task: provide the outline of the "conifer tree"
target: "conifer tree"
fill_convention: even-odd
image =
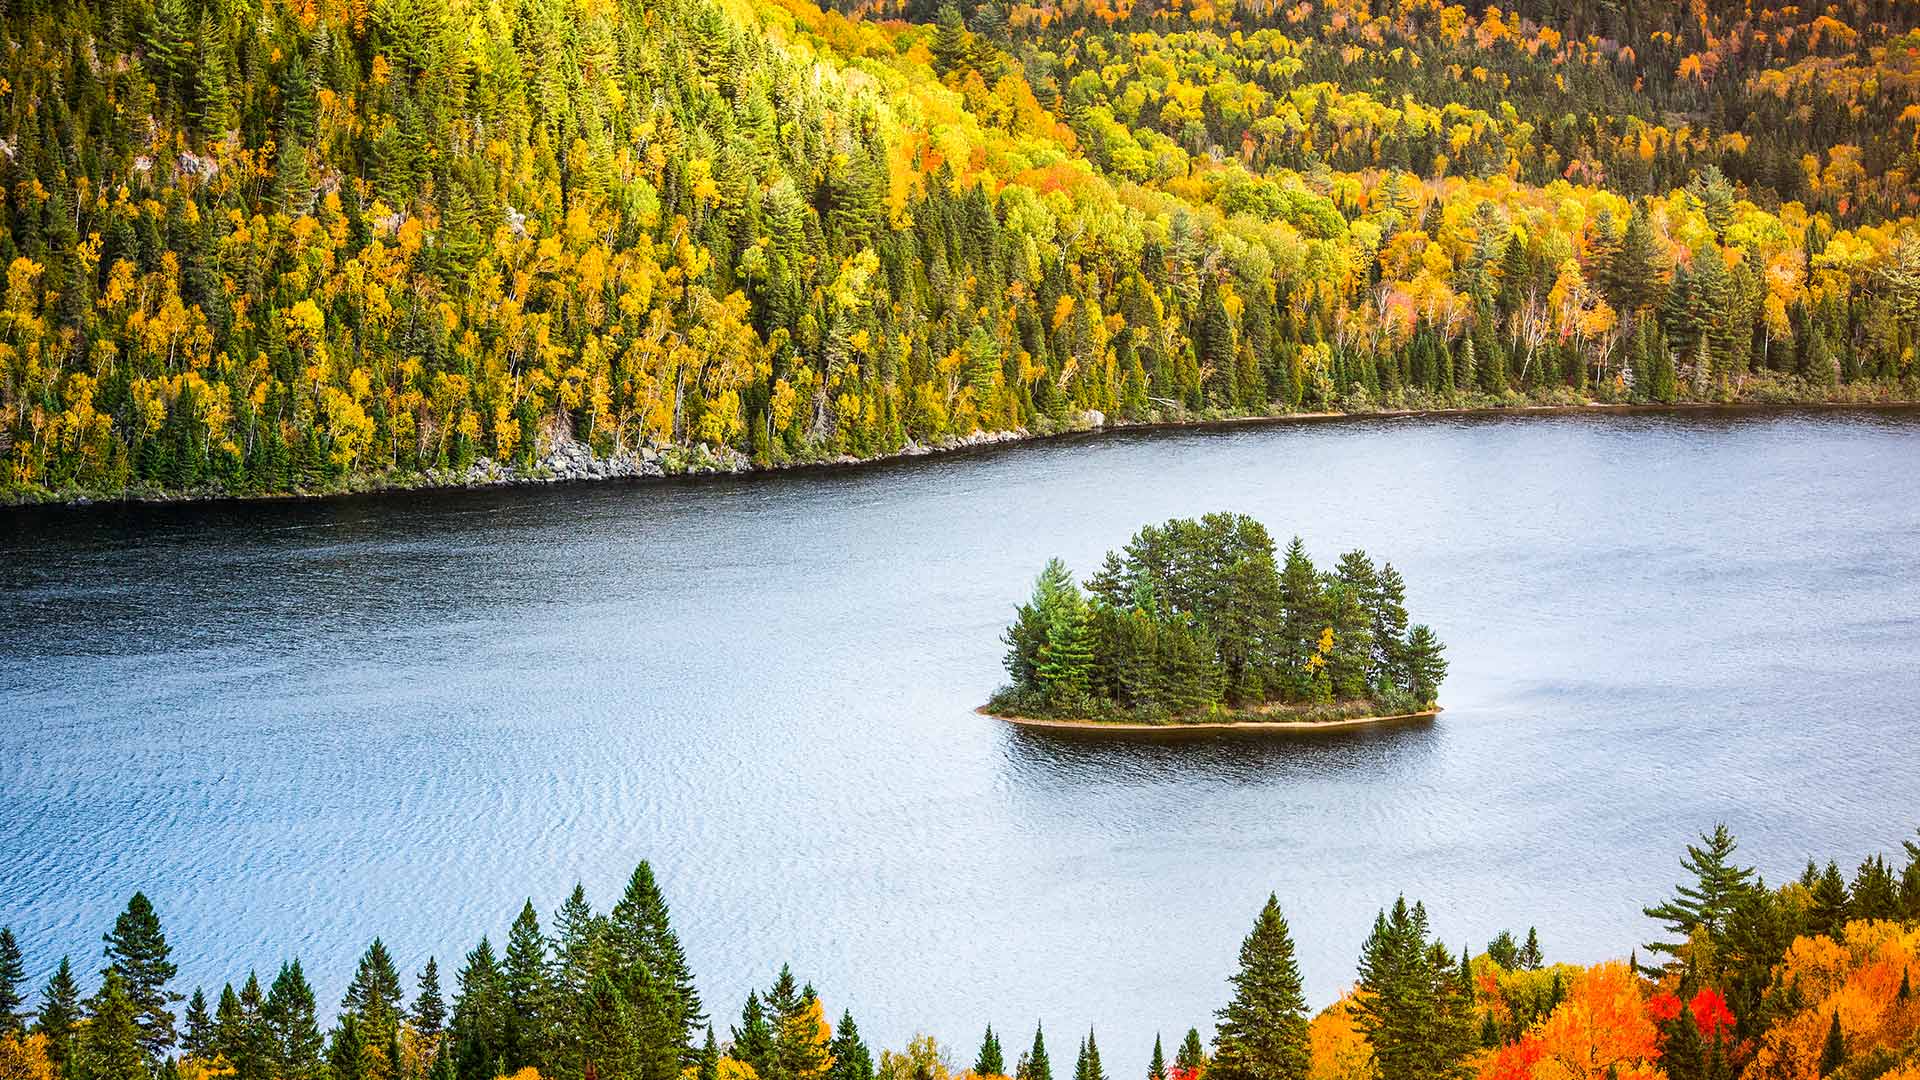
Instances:
[[[87,1023],[72,1063],[72,1080],[149,1080],[150,1073],[141,1039],[143,1034],[138,1023],[138,1010],[119,971],[109,967],[105,973],[101,989],[89,1003]]]
[[[1034,1040],[1031,1049],[1022,1056],[1017,1066],[1014,1080],[1052,1080],[1050,1063],[1044,1041],[1043,1029],[1037,1024]]]
[[[1520,950],[1518,957],[1520,966],[1526,970],[1539,970],[1543,964],[1543,956],[1537,933],[1537,928],[1530,926],[1524,946]]]
[[[875,1068],[869,1049],[862,1040],[850,1011],[845,1011],[828,1047],[832,1063],[826,1074],[828,1080],[874,1080]],[[975,1069],[982,1076],[990,1074]]]
[[[0,927],[0,1039],[10,1035],[18,1036],[24,1031],[28,1015],[24,1010],[26,987],[23,957],[11,928]]]
[[[503,975],[489,940],[485,936],[469,954],[458,976],[451,1028],[458,1058],[457,1065],[459,1080],[487,1080],[495,1074],[504,1040],[506,1001]]]
[[[1192,1080],[1208,1068],[1209,1062],[1200,1036],[1196,1028],[1190,1028],[1181,1045],[1175,1059],[1175,1067],[1181,1075],[1182,1080]]]
[[[1002,1047],[990,1024],[986,1028],[976,1059],[973,1071],[980,1076],[1005,1076],[1006,1072]]]
[[[1271,895],[1241,947],[1238,972],[1231,978],[1235,992],[1229,1004],[1220,1011],[1212,1073],[1224,1080],[1305,1080],[1310,1058],[1307,1031],[1307,1015],[1301,977],[1290,932],[1275,895]]]
[[[1467,972],[1457,970],[1444,946],[1427,940],[1427,916],[1422,904],[1408,905],[1402,896],[1389,911],[1380,912],[1361,954],[1355,1023],[1372,1045],[1380,1080],[1443,1080],[1464,1075],[1466,1058],[1476,1042]]]
[[[1648,944],[1648,951],[1671,957],[1680,956],[1688,939],[1698,930],[1717,941],[1742,897],[1751,886],[1754,869],[1737,867],[1731,860],[1738,845],[1723,822],[1716,825],[1711,834],[1703,834],[1701,845],[1689,845],[1681,864],[1695,880],[1677,885],[1673,899],[1644,910],[1644,914],[1665,924],[1666,931],[1678,940]]]
[[[1845,1036],[1844,1036],[1837,1010],[1831,1014],[1831,1020],[1818,1063],[1818,1076],[1825,1077],[1831,1075],[1845,1064],[1847,1053]]]
[[[43,990],[35,1021],[35,1031],[47,1037],[49,1059],[63,1074],[72,1056],[74,1031],[81,1018],[80,994],[68,957],[63,956],[56,970]]]
[[[361,957],[354,977],[347,989],[340,1006],[342,1014],[355,1016],[359,1022],[359,1034],[364,1044],[382,1046],[399,1022],[402,996],[399,974],[390,954],[377,936]]]
[[[338,1026],[334,1032],[328,1052],[328,1064],[332,1080],[365,1080],[365,1042],[357,1014],[349,1012],[343,1015]]]
[[[445,1029],[446,1011],[439,980],[436,960],[430,956],[417,981],[418,992],[409,1017],[412,1027],[429,1041],[437,1042]]]
[[[1166,1065],[1160,1036],[1157,1031],[1148,1070],[1148,1080],[1167,1080]]]
[[[143,893],[135,892],[122,914],[117,917],[112,931],[104,937],[108,971],[118,976],[121,990],[133,1006],[140,1031],[140,1044],[149,1061],[158,1062],[175,1043],[174,1014],[168,1006],[181,999],[166,987],[178,969],[170,960],[170,950],[155,911]]]
[[[771,1071],[774,1058],[774,1029],[768,1018],[758,993],[750,990],[742,1011],[741,1024],[732,1029],[733,1057],[753,1068],[757,1075],[764,1077]]]
[[[552,996],[546,957],[547,946],[531,902],[527,901],[509,931],[502,972],[506,1009],[501,1054],[509,1074],[531,1066],[546,1075],[552,1071],[549,1058]]]
[[[643,860],[636,868],[620,901],[614,906],[609,923],[609,940],[623,964],[644,966],[652,978],[673,1023],[680,1029],[673,1042],[678,1050],[690,1050],[694,1036],[707,1021],[682,945],[671,925],[669,909],[649,864]]]
[[[1812,890],[1812,905],[1809,915],[1811,932],[1839,940],[1849,918],[1849,898],[1845,882],[1836,862],[1830,860],[1826,868],[1818,878]]]
[[[181,1038],[181,1049],[186,1056],[197,1058],[206,1058],[211,1054],[213,1035],[213,1020],[203,990],[196,986],[189,1000],[184,1016],[185,1029]]]
[[[1088,1035],[1081,1043],[1076,1061],[1074,1080],[1108,1080],[1103,1069],[1094,1035],[1091,1028]]]
[[[315,998],[297,960],[282,966],[270,988],[261,1009],[261,1020],[272,1043],[276,1076],[285,1080],[323,1080],[325,1043],[317,1021]]]

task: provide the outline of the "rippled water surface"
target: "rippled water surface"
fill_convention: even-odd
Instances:
[[[1290,916],[1316,1003],[1339,992],[1375,910],[1406,889],[1456,944],[1536,922],[1552,958],[1619,956],[1651,931],[1637,911],[1671,885],[1682,841],[1724,817],[1770,877],[1795,871],[1806,856],[1890,850],[1920,822],[1920,413],[1811,413],[1377,421],[1075,439],[886,467],[745,480],[402,495],[299,504],[0,512],[0,917],[20,934],[37,984],[64,950],[92,972],[101,931],[136,887],[155,897],[190,987],[298,955],[331,1001],[375,932],[411,970],[433,953],[447,972],[483,931],[499,939],[524,897],[549,913],[577,879],[603,907],[641,857],[653,860],[720,1028],[784,960],[889,1046],[924,1028],[971,1051],[989,1019],[1016,1044],[1044,1017],[1059,1059],[1094,1024],[1115,1077],[1134,1076],[1158,1029],[1172,1039],[1221,1005],[1238,942],[1270,889]],[[1216,508],[1250,512],[1327,560],[1356,544],[1402,568],[1413,612],[1448,641],[1454,669],[1439,722],[1356,734],[1173,743],[1093,740],[1017,731],[971,712],[1000,680],[998,631],[1049,554],[1086,571],[1142,523]]]

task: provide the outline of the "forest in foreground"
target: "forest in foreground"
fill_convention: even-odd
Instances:
[[[1920,318],[1920,6],[1895,0],[1643,0],[1622,4],[1363,0],[808,0],[12,0],[0,9],[0,500],[128,494],[275,494],[537,473],[562,454],[654,470],[864,458],[1000,431],[1052,432],[1093,423],[1531,403],[1913,399]]]
[[[1434,931],[1425,907],[1402,896],[1380,912],[1359,950],[1354,986],[1316,1014],[1308,1011],[1291,928],[1271,896],[1242,945],[1208,1044],[1194,1026],[1169,1058],[1159,1032],[1107,1032],[1107,1037],[1154,1044],[1148,1080],[1907,1080],[1920,1079],[1920,1003],[1912,984],[1920,959],[1920,843],[1906,842],[1904,870],[1877,854],[1862,862],[1850,880],[1832,860],[1777,888],[1739,862],[1735,840],[1722,825],[1688,846],[1673,896],[1644,910],[1660,937],[1625,960],[1586,966],[1548,962],[1536,931],[1499,934],[1482,949],[1455,950]],[[875,1054],[848,1010],[833,1021],[818,993],[783,966],[769,989],[750,992],[733,1025],[709,1018],[651,868],[643,862],[610,912],[596,913],[577,886],[544,930],[530,902],[513,922],[500,952],[483,936],[455,973],[450,999],[432,957],[406,990],[388,947],[374,938],[328,1026],[297,958],[207,992],[178,993],[170,947],[153,904],[137,893],[106,935],[100,977],[65,956],[38,995],[29,992],[24,959],[10,930],[0,930],[0,1078],[11,1080],[817,1080],[1054,1080],[1044,1025],[1006,1047],[989,1024],[969,1067],[927,1035]],[[1109,1080],[1092,1030],[1057,1043],[1062,1078]]]

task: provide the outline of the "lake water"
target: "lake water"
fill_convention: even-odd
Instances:
[[[604,909],[641,857],[657,867],[719,1030],[784,961],[885,1046],[929,1030],[967,1063],[988,1020],[1014,1050],[1044,1018],[1057,1068],[1092,1024],[1115,1078],[1138,1075],[1157,1029],[1172,1042],[1223,1003],[1238,944],[1270,890],[1289,915],[1316,1006],[1345,986],[1374,912],[1405,889],[1454,947],[1536,923],[1551,960],[1620,957],[1654,931],[1638,910],[1672,885],[1682,843],[1724,818],[1770,878],[1794,874],[1806,857],[1892,851],[1920,822],[1920,412],[1819,412],[1385,420],[1078,438],[889,466],[737,480],[394,495],[308,503],[0,512],[0,917],[21,935],[36,988],[63,950],[91,974],[110,919],[136,887],[155,898],[190,989],[300,956],[329,1004],[376,932],[411,973],[433,953],[447,976],[483,931],[499,942],[524,897],[547,915],[578,879]],[[1448,642],[1453,669],[1438,722],[1364,732],[1172,743],[1019,731],[971,712],[1001,680],[999,631],[1048,555],[1086,572],[1143,523],[1217,509],[1250,513],[1327,561],[1356,544],[1404,571],[1412,613]]]

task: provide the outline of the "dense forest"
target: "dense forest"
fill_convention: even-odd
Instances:
[[[312,491],[541,472],[564,455],[656,470],[867,457],[1002,431],[1046,432],[1090,423],[1517,403],[1870,400],[1914,397],[1920,316],[1920,6],[1894,0],[1515,1],[1472,9],[1435,0],[844,0],[835,11],[788,0],[12,0],[0,8],[0,265],[0,496]]]
[[[1584,967],[1547,963],[1536,931],[1500,934],[1483,949],[1456,952],[1435,933],[1424,905],[1401,898],[1380,912],[1360,949],[1354,987],[1316,1014],[1308,1011],[1290,926],[1271,897],[1245,940],[1208,1048],[1196,1026],[1169,1060],[1156,1033],[1123,1033],[1153,1050],[1148,1080],[1788,1080],[1913,1080],[1920,1075],[1920,1003],[1911,984],[1920,960],[1920,844],[1907,842],[1904,871],[1873,855],[1848,880],[1833,861],[1777,888],[1737,861],[1735,841],[1722,826],[1688,847],[1673,898],[1645,910],[1663,936],[1627,961]],[[484,936],[461,964],[449,1000],[433,958],[417,975],[411,1001],[387,946],[373,940],[328,1026],[298,960],[286,960],[265,984],[256,972],[210,997],[199,988],[183,999],[158,913],[137,893],[105,937],[105,966],[90,992],[68,957],[34,997],[12,932],[0,930],[0,1078],[12,1080],[540,1080],[1053,1080],[1044,1027],[1013,1057],[989,1025],[969,1069],[926,1035],[876,1055],[846,1010],[832,1023],[819,995],[783,966],[766,992],[752,991],[723,1039],[709,1020],[651,870],[643,862],[609,914],[595,913],[577,887],[544,931],[530,903],[511,924],[501,953]],[[1094,1031],[1078,1039],[1072,1080],[1107,1080]]]
[[[1285,718],[1327,719],[1406,714],[1432,706],[1446,669],[1442,645],[1427,625],[1409,626],[1404,581],[1390,563],[1377,567],[1362,550],[1345,553],[1331,572],[1318,572],[1297,536],[1280,559],[1266,527],[1245,515],[1218,513],[1143,528],[1120,552],[1110,552],[1084,594],[1061,560],[1049,561],[1003,638],[1011,683],[987,707],[1001,715],[1139,721],[1273,718],[1272,705],[1297,706]]]

